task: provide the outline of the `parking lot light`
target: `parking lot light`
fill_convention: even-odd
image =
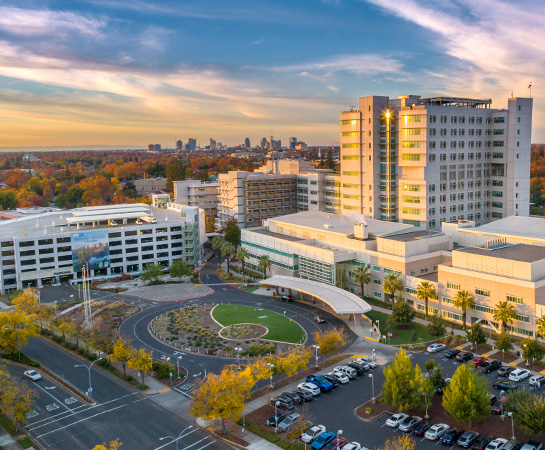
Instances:
[[[339,449],[339,438],[341,434],[342,436],[343,430],[339,430],[337,431],[336,442],[336,449]]]
[[[315,363],[315,367],[318,368],[318,351],[320,347],[319,345],[315,345],[311,346],[315,349],[315,357],[316,361]]]
[[[273,373],[272,371],[275,366],[275,365],[271,363],[267,363],[267,365],[270,369],[270,388],[272,391],[273,387],[272,380]]]
[[[368,376],[372,379],[372,402],[374,405],[375,401],[375,397],[374,384],[374,379],[373,374],[369,374]]]
[[[514,427],[513,412],[508,412],[507,415],[511,418],[512,424],[512,440],[516,440],[515,432],[514,431]]]

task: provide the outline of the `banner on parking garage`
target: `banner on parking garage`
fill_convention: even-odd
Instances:
[[[94,270],[106,268],[110,266],[110,256],[108,234],[108,229],[103,230],[95,230],[71,233],[71,240],[73,269],[76,273],[81,271],[84,265],[88,265],[89,270]]]

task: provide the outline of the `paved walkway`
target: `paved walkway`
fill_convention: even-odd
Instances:
[[[23,448],[16,442],[15,437],[13,437],[6,431],[0,426],[0,447],[6,450],[19,450]]]
[[[214,292],[212,289],[204,285],[195,285],[191,283],[182,283],[178,284],[170,284],[151,286],[147,286],[139,287],[127,290],[125,294],[141,297],[160,302],[184,300],[208,295]]]

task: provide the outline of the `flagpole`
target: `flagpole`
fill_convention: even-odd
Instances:
[[[528,87],[530,91],[530,98],[532,98],[532,83],[531,81]]]

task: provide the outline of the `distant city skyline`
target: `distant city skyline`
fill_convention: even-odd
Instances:
[[[85,0],[77,3],[60,0],[14,2],[7,0],[0,7],[0,151],[41,149],[54,146],[90,148],[145,148],[152,142],[172,149],[178,139],[196,138],[199,145],[208,145],[210,138],[229,146],[241,145],[248,136],[255,147],[261,137],[281,139],[285,147],[290,136],[295,136],[311,145],[329,145],[339,141],[339,112],[348,109],[359,96],[420,94],[424,96],[459,95],[493,99],[492,107],[502,107],[509,95],[529,97],[532,82],[534,102],[533,143],[545,142],[545,123],[543,53],[541,42],[545,5],[527,0],[515,2],[492,0],[446,2],[439,0],[403,0],[241,1],[224,3],[217,0],[179,2],[168,0],[123,2],[119,0]]]

